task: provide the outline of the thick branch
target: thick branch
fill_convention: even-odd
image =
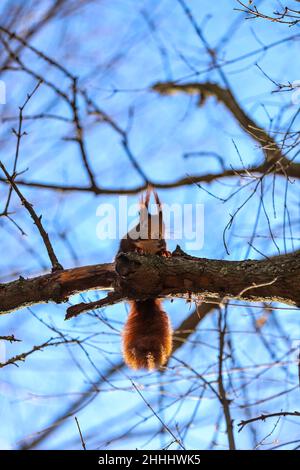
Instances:
[[[87,266],[60,271],[49,274],[28,279],[20,278],[21,279],[5,284],[0,284],[0,314],[6,313],[28,306],[40,303],[54,302],[57,303],[66,302],[70,295],[90,290],[111,288],[116,278],[116,274],[114,270],[114,263],[108,264]]]
[[[247,300],[252,302],[263,301],[274,301],[286,303],[292,305],[300,305],[300,251],[286,255],[282,255],[266,260],[226,261],[192,257],[187,255],[178,248],[170,259],[154,256],[141,256],[134,253],[118,255],[116,266],[123,295],[129,298],[144,298],[154,296],[165,297],[169,296],[185,297],[191,294],[199,295],[205,300],[219,299],[223,297]]]
[[[115,289],[120,301],[130,299],[142,299],[152,297],[180,297],[187,298],[197,296],[205,300],[219,299],[224,297],[247,300],[252,302],[263,301],[274,301],[300,306],[300,252],[284,255],[261,261],[254,260],[236,261],[212,260],[192,257],[185,254],[178,248],[171,258],[149,255],[145,256],[134,253],[120,254],[117,258],[116,263],[88,266],[61,271],[30,279],[20,279],[10,283],[0,285],[0,313],[6,313],[10,311],[38,303],[52,301],[58,303],[66,301],[70,295],[91,290],[103,290]]]

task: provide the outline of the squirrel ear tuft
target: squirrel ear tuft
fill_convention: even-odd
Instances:
[[[146,208],[148,212],[149,203],[151,195],[151,193],[153,193],[155,201],[155,202],[157,206],[158,213],[162,211],[162,204],[156,191],[152,185],[150,184],[148,184],[145,194],[143,192],[140,198],[140,207],[142,208]]]

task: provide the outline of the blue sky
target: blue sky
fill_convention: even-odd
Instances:
[[[201,107],[197,107],[197,97],[180,94],[162,97],[150,89],[155,82],[175,80],[179,83],[211,81],[222,84],[218,73],[210,68],[210,59],[176,0],[149,1],[94,0],[68,17],[58,16],[31,39],[31,44],[54,58],[79,77],[79,85],[125,130],[128,125],[130,146],[144,172],[156,182],[172,181],[187,175],[220,172],[217,159],[198,157],[183,158],[185,153],[205,151],[223,156],[226,167],[241,167],[239,153],[247,166],[259,163],[263,157],[257,145],[239,126],[223,105],[211,98]],[[87,387],[121,359],[120,334],[128,309],[124,304],[112,306],[94,316],[84,315],[67,323],[63,321],[66,305],[36,305],[1,318],[0,334],[14,334],[22,343],[5,344],[4,356],[9,357],[47,341],[54,333],[47,326],[58,329],[73,338],[85,339],[86,352],[76,345],[53,347],[35,353],[18,367],[8,366],[2,370],[0,382],[0,446],[13,448],[43,429]],[[215,398],[206,393],[190,371],[171,360],[168,373],[137,373],[124,369],[113,376],[110,383],[104,384],[92,402],[76,413],[89,448],[159,448],[169,444],[170,436],[159,432],[159,424],[132,387],[131,377],[168,425],[186,434],[184,440],[187,449],[208,448],[214,435],[220,410]],[[299,28],[261,21],[245,20],[234,0],[205,1],[189,0],[188,4],[212,48],[219,46],[219,60],[230,62],[223,69],[239,103],[266,130],[280,118],[279,128],[284,129],[296,110],[289,93],[272,93],[276,87],[268,77],[282,84],[299,80]],[[294,310],[278,305],[259,335],[252,322],[263,315],[261,304],[247,305],[233,301],[228,313],[229,337],[235,353],[228,366],[227,385],[235,399],[233,410],[235,422],[245,418],[243,400],[263,402],[248,409],[251,415],[297,408],[298,389],[264,403],[264,398],[293,388],[297,382],[297,368],[289,348],[299,339],[299,323]],[[23,191],[42,218],[64,268],[112,261],[118,248],[118,240],[98,241],[96,208],[103,203],[118,205],[118,196],[96,196],[87,192],[60,192],[22,186]],[[27,181],[83,186],[88,184],[76,143],[70,141],[73,131],[71,123],[46,119],[25,121],[18,170]],[[251,187],[242,190],[225,204],[193,185],[158,192],[164,203],[204,203],[204,246],[195,256],[231,259],[259,258],[259,254],[247,244],[251,237],[260,199],[258,194],[241,210],[227,236],[230,255],[226,254],[222,238],[230,216],[250,194]],[[0,260],[0,282],[48,272],[50,268],[46,251],[28,214],[14,196],[11,203],[14,219],[28,235],[24,235],[6,219],[0,218],[1,255]],[[97,122],[80,100],[79,107],[83,119],[88,156],[99,185],[105,188],[131,188],[143,182],[126,157],[119,135],[106,124]],[[265,204],[280,252],[299,248],[299,180],[288,183],[288,198],[294,238],[283,245],[283,228],[285,179],[278,177],[275,196],[276,219],[272,209],[272,178],[265,180]],[[192,364],[204,377],[215,378],[218,342],[216,330],[218,317],[216,313],[207,317],[176,355]],[[18,116],[18,107],[37,82],[23,72],[9,71],[1,74],[7,89],[7,104],[0,106],[1,117]],[[43,83],[28,104],[25,114],[51,113],[70,118],[70,109]],[[81,448],[74,418],[70,417],[40,448]],[[65,76],[25,49],[21,56],[26,64],[65,91],[69,91],[69,83]],[[274,433],[261,448],[268,448],[300,437],[296,420],[287,419],[278,423]],[[1,160],[11,169],[17,140],[10,131],[17,121],[0,123]],[[268,256],[278,254],[270,238],[266,218],[260,213],[255,247]],[[238,448],[251,448],[272,430],[276,422],[260,423],[255,438],[247,428],[237,436]],[[241,177],[217,180],[204,188],[224,199],[244,184]],[[192,308],[182,300],[164,302],[175,329]],[[32,17],[25,14],[17,32],[39,16],[49,1],[32,3]],[[215,448],[227,448],[224,422],[220,421],[221,430]],[[90,293],[70,299],[71,303],[98,298],[100,293]],[[1,204],[6,200],[7,186],[0,183]],[[264,50],[266,46],[297,35],[295,39]],[[278,2],[260,1],[261,6],[270,10]],[[20,2],[6,0],[0,8],[13,7]],[[185,249],[185,239],[171,242],[171,250],[178,243]],[[248,378],[249,383],[244,392],[239,386]],[[254,379],[256,372],[263,371],[261,378]],[[195,416],[190,427],[186,427],[194,412]],[[129,202],[137,202],[137,196],[130,196]],[[113,441],[124,432],[127,437]],[[148,28],[149,17],[155,29]],[[238,58],[253,52],[248,58]]]

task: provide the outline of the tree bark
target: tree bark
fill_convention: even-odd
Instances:
[[[91,290],[113,290],[120,295],[120,301],[130,299],[143,299],[151,297],[179,297],[213,301],[218,301],[222,298],[231,298],[253,302],[264,301],[274,301],[296,306],[300,306],[300,251],[263,260],[227,261],[192,257],[184,253],[178,247],[169,258],[151,255],[142,255],[135,253],[121,253],[117,258],[115,263],[87,266],[65,270],[29,279],[24,278],[5,284],[0,284],[0,314],[7,313],[33,304],[51,302],[59,303],[67,301],[70,295]]]
[[[191,257],[177,248],[170,259],[154,256],[142,256],[132,253],[119,255],[116,264],[116,270],[119,275],[120,287],[124,295],[130,298],[146,298],[150,296],[166,297],[171,296],[185,297],[191,294],[209,300],[224,298],[232,298],[254,302],[261,301],[275,301],[300,306],[300,251],[263,260],[228,261]]]
[[[114,284],[116,277],[114,262],[109,264],[85,266],[56,272],[49,274],[27,279],[21,277],[17,280],[6,284],[0,284],[0,314],[8,313],[15,310],[36,304],[41,303],[53,302],[58,303],[66,302],[71,295],[90,290],[96,290],[110,289]]]

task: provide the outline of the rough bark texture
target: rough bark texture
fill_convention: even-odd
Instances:
[[[189,294],[198,294],[207,299],[219,299],[224,297],[254,301],[276,301],[294,305],[300,305],[300,252],[275,257],[265,260],[228,261],[197,258],[189,256],[177,249],[171,258],[165,258],[149,256],[141,256],[134,254],[122,254],[117,258],[116,269],[120,276],[120,285],[124,294],[129,298],[145,298],[149,296],[183,296]]]
[[[114,268],[114,263],[97,265],[80,267],[57,272],[29,279],[25,279],[21,277],[17,280],[6,284],[0,284],[0,314],[7,313],[20,308],[40,303],[53,302],[57,303],[66,302],[71,295],[81,292],[98,289],[107,289],[111,288],[116,278],[116,274]]]
[[[200,296],[204,299],[211,300],[218,300],[225,297],[245,300],[254,302],[259,301],[276,301],[298,306],[300,305],[300,252],[275,257],[265,260],[228,261],[197,258],[189,256],[177,248],[170,259],[153,255],[141,255],[134,253],[121,253],[114,263],[81,267],[57,272],[30,279],[20,279],[10,283],[0,285],[0,313],[5,313],[31,305],[51,301],[56,303],[65,302],[73,294],[90,290],[105,290],[114,289],[120,296],[120,301],[128,299],[143,299],[153,297],[177,297]]]

